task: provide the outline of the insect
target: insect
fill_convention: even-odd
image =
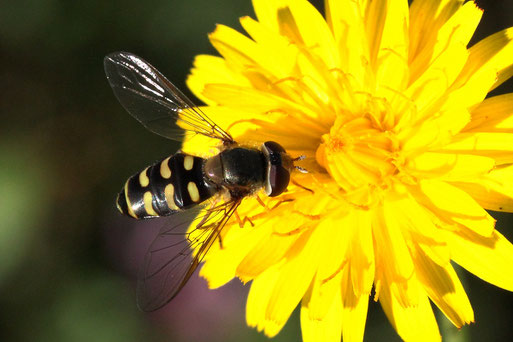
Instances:
[[[143,219],[166,216],[181,212],[171,226],[163,228],[150,247],[138,283],[138,306],[145,311],[152,311],[161,308],[177,295],[192,275],[210,248],[220,237],[220,233],[243,199],[263,189],[267,196],[277,196],[286,190],[290,180],[290,174],[295,167],[293,162],[303,157],[293,159],[277,142],[267,141],[257,148],[239,145],[230,135],[211,120],[153,66],[134,54],[123,52],[117,52],[105,56],[104,65],[107,78],[118,100],[129,113],[149,130],[167,138],[180,141],[187,134],[198,134],[219,140],[222,151],[213,157],[206,159],[184,153],[180,151],[157,162],[129,178],[117,198],[117,208],[122,213],[136,219]],[[177,242],[173,237],[178,234],[186,234]],[[186,230],[192,220],[192,229]],[[204,209],[198,217],[199,209]],[[178,122],[182,128],[176,128]]]

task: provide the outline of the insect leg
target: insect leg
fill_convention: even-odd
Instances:
[[[245,215],[243,219],[241,219],[239,214],[236,212],[234,213],[236,220],[237,218],[238,223],[240,228],[244,228],[245,225],[248,221],[253,228],[255,226],[253,222],[250,217],[246,216]]]
[[[295,185],[299,187],[312,193],[313,195],[314,191],[313,190],[304,186],[303,186],[297,182],[293,179],[290,181]]]

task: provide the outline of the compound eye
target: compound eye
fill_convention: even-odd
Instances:
[[[290,179],[290,175],[289,171],[280,165],[269,165],[268,170],[265,189],[266,193],[269,197],[273,197],[278,195],[285,191],[289,183]]]
[[[275,153],[277,154],[284,153],[286,152],[284,148],[280,145],[277,143],[273,141],[268,141],[263,144],[265,149],[267,149],[269,153]]]
[[[263,144],[263,152],[267,161],[265,187],[266,194],[271,197],[276,196],[284,192],[288,185],[290,180],[290,173],[288,169],[283,166],[282,154],[286,153],[284,148],[276,142],[268,141]]]

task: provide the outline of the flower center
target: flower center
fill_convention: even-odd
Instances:
[[[354,192],[362,188],[373,189],[386,187],[391,176],[398,172],[395,165],[397,145],[394,133],[386,127],[383,120],[384,116],[368,112],[360,116],[338,115],[329,133],[322,135],[322,142],[316,153],[317,162],[326,169],[342,190],[346,192]]]

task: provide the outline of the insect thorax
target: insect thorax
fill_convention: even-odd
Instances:
[[[255,149],[239,147],[227,149],[216,156],[209,159],[205,165],[205,174],[212,182],[221,186],[228,190],[232,196],[239,197],[247,196],[262,187],[265,179],[265,169],[266,161],[262,152]]]

